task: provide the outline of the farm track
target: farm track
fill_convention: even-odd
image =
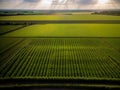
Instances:
[[[12,24],[10,25],[19,24],[28,24],[26,25],[31,24],[77,24],[78,23],[83,24],[87,23],[85,24],[95,24],[93,23],[98,24],[120,24],[120,20],[0,20],[0,24],[2,25],[3,24]]]
[[[85,83],[81,84],[71,84],[67,83],[63,84],[53,84],[49,83],[45,84],[40,84],[36,83],[38,84],[12,84],[4,85],[0,85],[0,89],[2,90],[3,89],[7,90],[5,89],[10,89],[25,90],[119,90],[120,88],[120,86],[118,85],[112,85],[98,84],[83,84]]]
[[[15,89],[20,90],[18,89],[22,90],[20,89],[25,90],[36,90],[34,89],[43,90],[55,90],[53,89],[57,90],[55,89],[59,90],[57,89],[62,90],[80,90],[78,89],[82,90],[80,89],[85,90],[118,90],[120,89],[120,85],[119,84],[120,80],[115,79],[113,80],[98,79],[94,80],[96,79],[51,79],[31,78],[7,78],[9,79],[5,78],[7,79],[0,79],[0,89]]]

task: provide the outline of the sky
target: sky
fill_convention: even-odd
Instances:
[[[55,9],[56,10],[71,9],[81,9],[79,10],[86,9],[120,9],[120,0],[0,0],[0,9],[25,9],[40,10],[51,10]]]

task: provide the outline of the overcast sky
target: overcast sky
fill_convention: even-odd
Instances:
[[[120,9],[120,0],[0,0],[0,9],[39,9],[37,10],[46,9]]]

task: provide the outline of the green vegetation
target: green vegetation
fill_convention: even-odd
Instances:
[[[31,77],[38,78],[61,78],[68,79],[68,78],[72,79],[77,78],[77,79],[82,78],[90,78],[95,79],[99,78],[104,79],[119,79],[120,77],[120,66],[119,68],[120,60],[119,61],[120,55],[118,50],[117,52],[115,45],[111,44],[112,42],[115,44],[114,42],[120,42],[120,39],[110,39],[102,38],[104,39],[96,38],[46,38],[32,38],[20,39],[19,37],[18,41],[19,40],[17,44],[7,51],[1,54],[0,57],[1,57],[0,62],[0,77],[3,78],[7,78],[22,77],[27,78]],[[9,45],[16,42],[13,41],[11,44],[11,41],[15,39],[9,38],[4,38],[7,40],[5,41],[3,37],[1,41],[3,44],[4,42],[9,41]],[[6,47],[1,47],[0,45],[0,48],[8,48]],[[116,43],[119,44],[120,46],[120,43]],[[111,45],[112,45],[112,49],[111,46]]]
[[[55,15],[82,15],[80,14],[87,15],[85,14],[89,15],[93,13],[92,11],[90,12],[56,12],[52,14]]]
[[[65,13],[63,12],[59,13],[54,13],[58,15],[54,15],[36,15],[4,16],[0,17],[0,21],[3,22],[2,20],[8,20],[11,23],[8,24],[15,24],[13,25],[8,25],[7,26],[8,22],[2,23],[7,25],[0,25],[0,84],[0,89],[13,88],[26,90],[26,86],[28,88],[40,87],[47,88],[56,88],[54,87],[63,88],[78,88],[95,90],[116,89],[120,89],[119,83],[120,81],[120,66],[119,68],[120,62],[120,27],[119,23],[117,24],[106,24],[91,23],[82,24],[84,23],[78,24],[66,24],[48,24],[50,23],[44,24],[32,24],[32,20],[59,20],[92,20],[111,20],[111,22],[114,20],[119,22],[120,18],[119,16],[96,15],[86,14],[83,15],[78,13],[74,13],[73,15],[60,15],[58,14]],[[26,24],[29,26],[21,25],[17,25],[19,23],[11,22],[9,20],[21,20],[21,24],[25,24],[26,20],[31,20],[31,22]],[[60,81],[60,84],[55,82]]]
[[[82,15],[84,14],[81,14],[77,15],[26,15],[12,16],[2,16],[1,15],[0,20],[120,20],[120,16],[114,16],[102,15],[98,15],[86,14]]]
[[[42,24],[40,25],[32,25],[21,29],[17,31],[12,32],[5,35],[3,36],[19,37],[120,37],[120,25],[118,24]]]
[[[120,16],[120,11],[116,11],[118,10],[114,11],[100,11],[96,12],[98,11],[91,13],[93,14],[106,15],[113,15]]]
[[[10,32],[16,30],[21,27],[23,27],[23,25],[0,25],[0,35],[5,33]]]

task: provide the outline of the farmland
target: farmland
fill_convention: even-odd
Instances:
[[[120,64],[119,57],[120,59],[119,51],[119,47],[118,50],[115,50],[116,47],[110,48],[110,45],[107,43],[111,43],[111,39],[101,39],[77,38],[34,38],[28,39],[30,38],[22,39],[18,39],[17,43],[20,43],[17,45],[15,45],[15,39],[11,38],[12,39],[7,38],[3,38],[3,40],[8,39],[9,41],[10,39],[9,44],[14,44],[13,48],[8,51],[6,51],[1,55],[0,66],[1,66],[0,71],[1,72],[0,77],[9,77],[7,78],[14,77],[23,77],[27,78],[32,77],[45,78],[43,77],[50,78],[66,78],[64,77],[71,78],[102,78],[109,79],[120,78],[120,68],[118,65]],[[117,45],[120,45],[119,40],[120,39],[113,39],[112,38],[113,42],[116,40],[118,41]],[[3,47],[1,46],[2,49],[6,50],[7,47]],[[6,52],[13,52],[11,56],[10,54]],[[6,41],[0,41],[3,43]],[[114,54],[111,53],[115,52],[114,53]]]
[[[113,16],[103,15],[99,15],[85,14],[80,14],[78,15],[25,15],[11,16],[2,16],[1,15],[0,20],[120,20],[120,17],[118,16]]]
[[[30,24],[28,23],[24,25],[24,23],[15,25],[17,23],[13,22],[8,25],[0,25],[0,31],[1,35],[0,36],[0,89],[12,88],[25,90],[29,88],[37,89],[42,88],[40,89],[47,88],[45,90],[57,88],[69,88],[74,90],[75,88],[85,90],[91,89],[92,90],[109,90],[120,89],[120,58],[120,24],[118,23],[89,23],[56,23]],[[9,21],[13,20],[14,21],[19,21],[23,22],[23,20],[29,21],[31,22],[35,20],[36,21],[46,20],[50,21],[55,20],[53,21],[68,20],[66,21],[73,20],[81,20],[85,21],[90,20],[90,21],[95,20],[108,20],[106,21],[112,20],[119,21],[120,17],[116,16],[98,15],[85,14],[83,15],[34,15],[8,16],[4,16],[0,17],[0,20]]]
[[[6,34],[3,36],[12,37],[120,37],[120,25],[118,24],[37,24],[39,25],[35,24],[37,25],[31,25],[16,31]]]

